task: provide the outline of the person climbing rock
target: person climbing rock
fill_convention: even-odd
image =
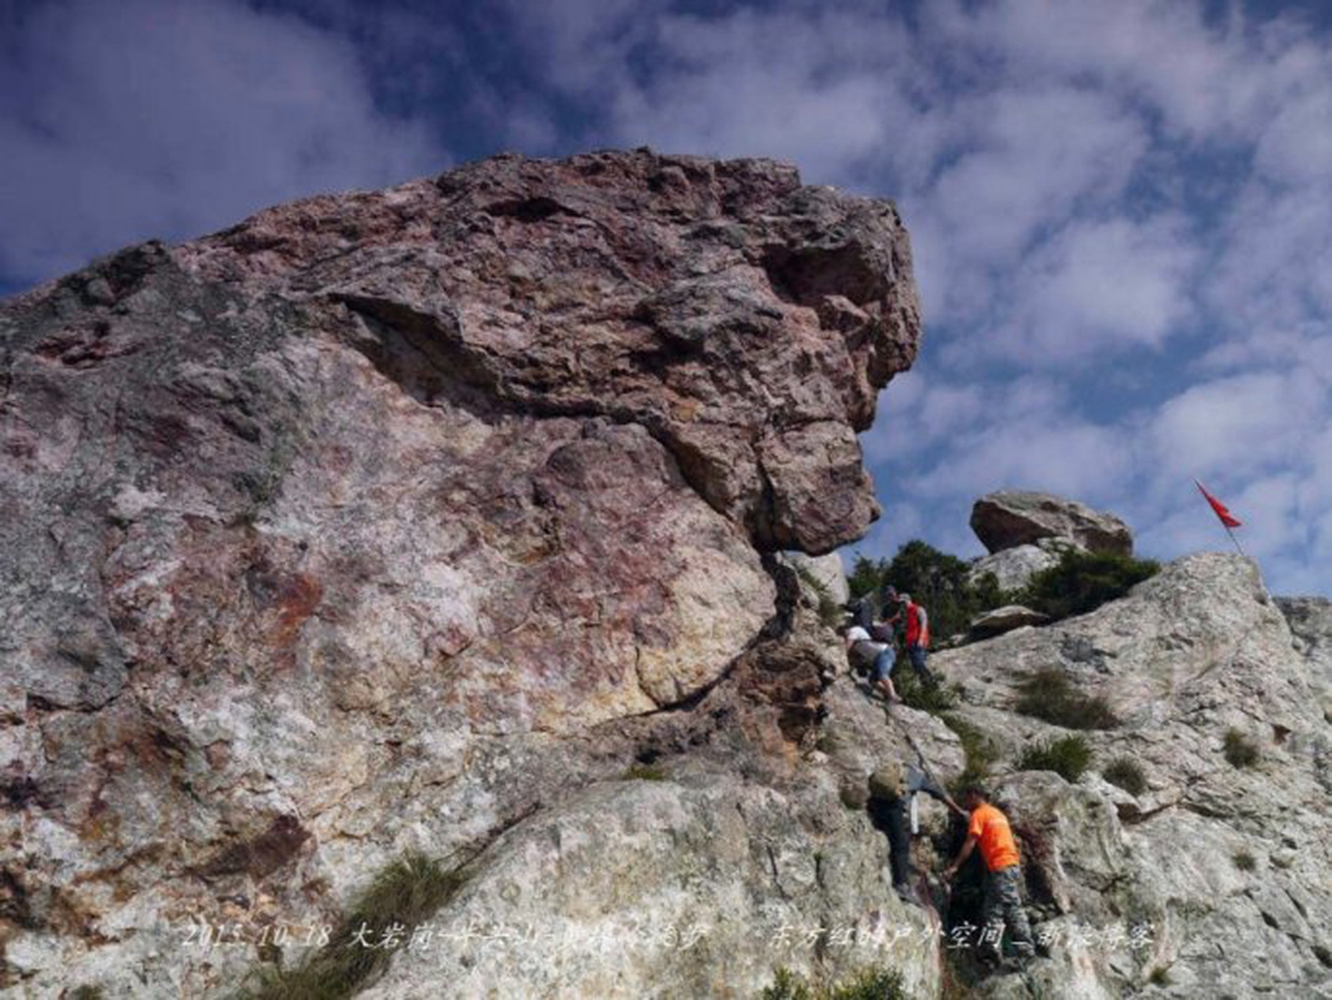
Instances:
[[[869,794],[867,809],[873,823],[889,840],[890,864],[894,889],[902,900],[918,906],[922,904],[912,884],[910,857],[910,838],[919,832],[915,795],[923,791],[961,815],[967,815],[944,789],[922,771],[913,766],[890,762],[871,773],[868,778]]]
[[[936,680],[927,666],[927,651],[930,641],[928,614],[923,607],[912,600],[909,593],[896,591],[892,586],[885,588],[885,601],[895,602],[898,610],[882,624],[889,627],[900,626],[906,651],[913,669],[923,682],[932,686],[936,684]],[[889,602],[888,607],[894,606]]]
[[[888,703],[896,704],[902,702],[892,684],[890,676],[895,656],[895,649],[891,644],[873,639],[866,628],[857,624],[848,628],[845,634],[845,646],[852,666],[869,670],[871,688],[880,692]]]
[[[963,792],[962,802],[969,814],[967,837],[955,860],[945,871],[945,878],[952,879],[978,845],[986,868],[982,917],[982,954],[995,964],[1002,959],[1001,940],[1006,927],[1018,958],[1025,960],[1035,957],[1035,945],[1021,899],[1022,874],[1019,853],[1007,818],[1003,812],[991,803],[985,789],[972,785]]]

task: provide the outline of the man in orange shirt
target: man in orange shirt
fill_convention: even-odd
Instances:
[[[1024,960],[1035,956],[1035,947],[1028,921],[1021,903],[1020,887],[1022,882],[1019,853],[1006,815],[988,801],[988,794],[978,786],[970,786],[962,794],[962,806],[970,813],[967,838],[956,859],[944,873],[950,880],[978,845],[987,870],[984,889],[982,942],[992,955],[1002,956],[1000,942],[1006,925],[1016,952]]]

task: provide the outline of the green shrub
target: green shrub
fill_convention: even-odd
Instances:
[[[776,969],[774,984],[761,991],[761,1000],[909,1000],[899,972],[882,968],[871,968],[863,970],[848,981],[834,986],[811,987],[804,979],[783,968]]]
[[[773,984],[763,990],[760,996],[762,1000],[814,1000],[814,995],[808,984],[804,980],[785,968],[778,968],[775,972],[775,979]]]
[[[1100,696],[1088,696],[1077,689],[1070,677],[1057,667],[1044,667],[1022,680],[1018,685],[1019,697],[1016,707],[1017,712],[1066,728],[1090,730],[1115,728],[1119,722],[1106,699]]]
[[[897,668],[893,673],[893,683],[898,694],[908,707],[938,715],[956,708],[958,703],[958,693],[956,687],[948,687],[942,684],[926,684],[917,676],[911,666]]]
[[[1089,612],[1106,603],[1122,596],[1135,585],[1155,575],[1160,569],[1159,563],[1111,553],[1089,553],[1069,548],[1062,553],[1059,563],[1034,575],[1026,587],[1017,596],[1017,601],[1056,620]]]
[[[101,987],[92,985],[83,985],[74,989],[69,995],[70,1000],[103,1000],[105,995]]]
[[[1126,757],[1118,757],[1109,764],[1102,772],[1104,778],[1109,782],[1136,796],[1142,794],[1147,788],[1147,783],[1145,775],[1141,767],[1134,761]]]
[[[1225,733],[1223,744],[1223,752],[1226,759],[1231,765],[1237,768],[1243,768],[1251,766],[1259,760],[1259,751],[1257,746],[1251,741],[1238,729],[1232,728]]]
[[[941,716],[942,721],[959,737],[965,756],[964,770],[950,784],[951,790],[957,792],[971,784],[983,784],[988,777],[992,765],[999,755],[998,747],[983,731],[962,717],[951,714]]]
[[[1082,735],[1072,735],[1025,748],[1017,760],[1018,770],[1028,771],[1039,770],[1056,772],[1070,782],[1076,782],[1086,770],[1092,760],[1092,752]]]
[[[1153,985],[1160,986],[1168,986],[1171,982],[1168,971],[1165,967],[1159,966],[1153,969],[1148,977],[1148,982]]]
[[[236,1000],[346,1000],[386,967],[395,949],[381,946],[391,928],[400,932],[404,947],[415,928],[447,902],[465,881],[460,872],[445,870],[438,862],[413,852],[381,871],[357,900],[332,934],[330,942],[293,970],[263,967],[251,974],[257,984],[240,988]]]
[[[920,540],[912,540],[902,546],[892,560],[870,560],[862,556],[857,557],[848,580],[853,597],[878,595],[886,584],[892,584],[899,592],[907,592],[926,609],[930,623],[930,630],[936,642],[967,632],[971,620],[980,614],[1008,603],[1007,596],[1000,588],[993,574],[986,574],[974,584],[969,579],[970,565],[965,561],[940,551]]]
[[[827,1000],[907,1000],[907,995],[904,989],[901,974],[895,971],[880,968],[863,970],[849,982],[839,985],[827,994]]]
[[[1253,871],[1256,867],[1256,861],[1253,855],[1247,851],[1237,851],[1232,858],[1233,862],[1237,868],[1243,871]]]

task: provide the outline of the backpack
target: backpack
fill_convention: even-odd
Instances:
[[[869,775],[868,782],[871,799],[894,800],[901,799],[906,793],[906,777],[905,772],[900,763],[891,762],[881,766]]]

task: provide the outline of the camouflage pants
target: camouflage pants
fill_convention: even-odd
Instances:
[[[1034,944],[1030,927],[1021,902],[1020,887],[1022,879],[1020,866],[1015,865],[987,874],[985,883],[982,922],[983,927],[982,938],[983,949],[1000,954],[1003,933],[1006,926],[1016,953],[1027,958],[1034,955]]]

